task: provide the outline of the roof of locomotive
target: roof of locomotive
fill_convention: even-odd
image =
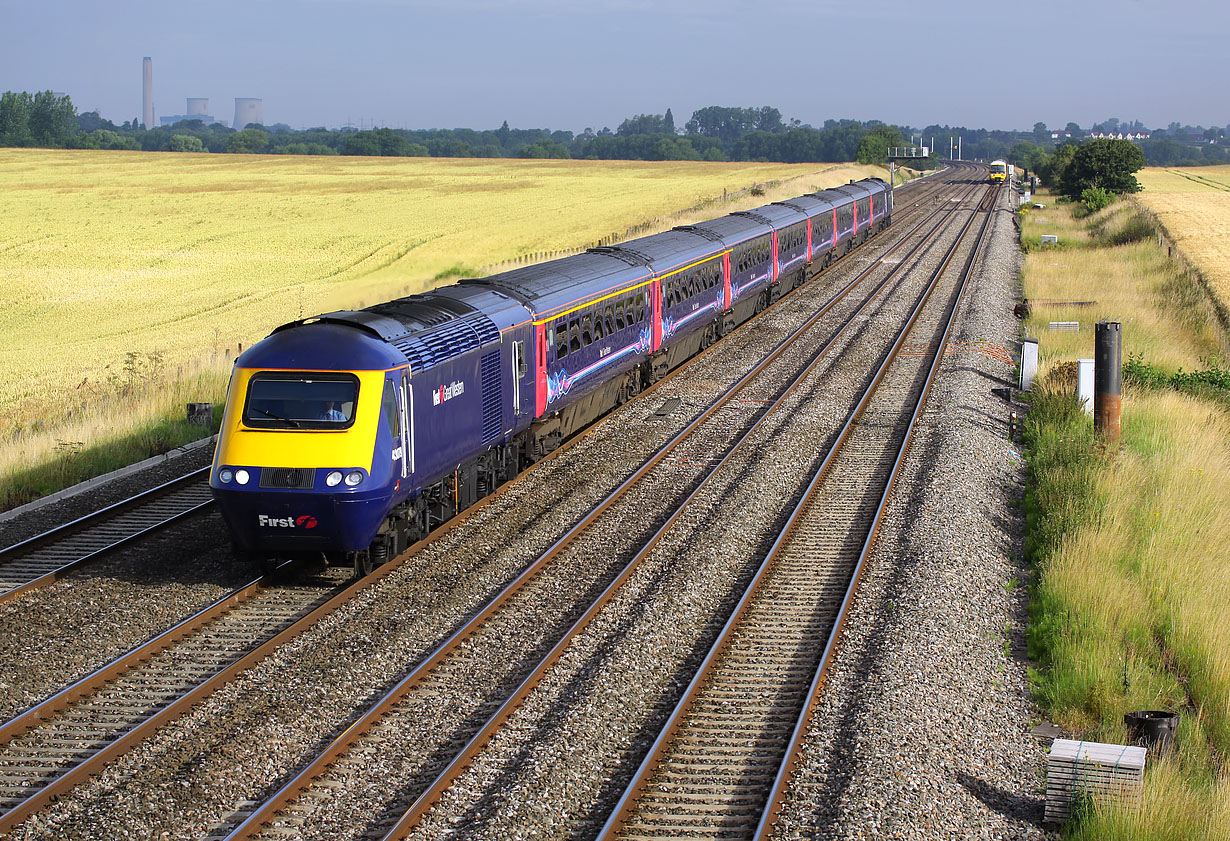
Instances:
[[[357,311],[336,311],[278,326],[269,338],[252,348],[315,345],[322,350],[313,357],[333,361],[328,367],[345,367],[356,348],[383,347],[383,352],[371,350],[372,367],[392,368],[410,364],[412,372],[426,369],[475,349],[499,342],[501,330],[527,320],[529,314],[525,307],[509,296],[495,290],[450,286],[429,292],[400,298]]]
[[[298,329],[278,329],[266,339],[252,346],[238,357],[235,364],[239,368],[248,368],[316,371],[385,370],[406,365],[406,360],[403,353],[371,332],[359,330],[342,323],[309,319],[296,324]]]

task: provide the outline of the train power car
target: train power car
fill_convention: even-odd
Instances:
[[[1008,177],[1009,165],[1003,160],[995,160],[990,163],[989,168],[989,183],[1004,183]]]
[[[867,180],[480,279],[473,279],[360,310],[329,313],[284,325],[236,359],[209,484],[239,552],[270,566],[294,558],[315,557],[369,571],[559,446],[568,437],[654,382],[890,223],[893,195],[885,181]]]

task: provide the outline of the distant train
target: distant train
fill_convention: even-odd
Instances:
[[[1003,160],[995,160],[990,163],[989,168],[989,183],[1003,183],[1010,177],[1012,168],[1008,163]]]
[[[322,557],[367,572],[516,475],[604,413],[618,406],[806,280],[809,276],[890,225],[893,192],[881,179],[869,179],[553,261],[459,283],[356,311],[334,312],[285,324],[241,355],[235,364],[209,484],[239,551],[268,565],[299,557]]]

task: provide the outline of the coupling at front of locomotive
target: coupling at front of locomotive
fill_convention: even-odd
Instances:
[[[238,551],[265,562],[305,557],[336,556],[369,548],[395,501],[405,497],[409,484],[401,463],[407,453],[398,431],[399,386],[405,365],[379,340],[342,325],[317,323],[277,332],[240,356],[233,371],[209,484]]]

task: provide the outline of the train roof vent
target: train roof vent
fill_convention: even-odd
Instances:
[[[409,333],[390,342],[405,354],[413,372],[429,368],[485,345],[498,342],[500,337],[499,330],[491,319],[481,312],[474,311],[467,315],[456,318],[429,328]]]
[[[404,323],[408,326],[415,323],[427,326],[435,326],[465,315],[475,312],[475,308],[464,302],[440,296],[424,296],[416,295],[401,298],[369,307],[368,311],[388,316]]]
[[[606,255],[619,259],[632,266],[649,267],[652,262],[651,258],[633,249],[623,246],[601,246],[587,249],[587,253],[594,253]]]
[[[772,220],[765,216],[751,211],[737,211],[730,214],[730,215],[750,218],[759,222],[772,225]]]
[[[716,242],[724,242],[723,237],[711,230],[693,225],[687,225],[685,226],[676,226],[673,230],[694,234]]]

